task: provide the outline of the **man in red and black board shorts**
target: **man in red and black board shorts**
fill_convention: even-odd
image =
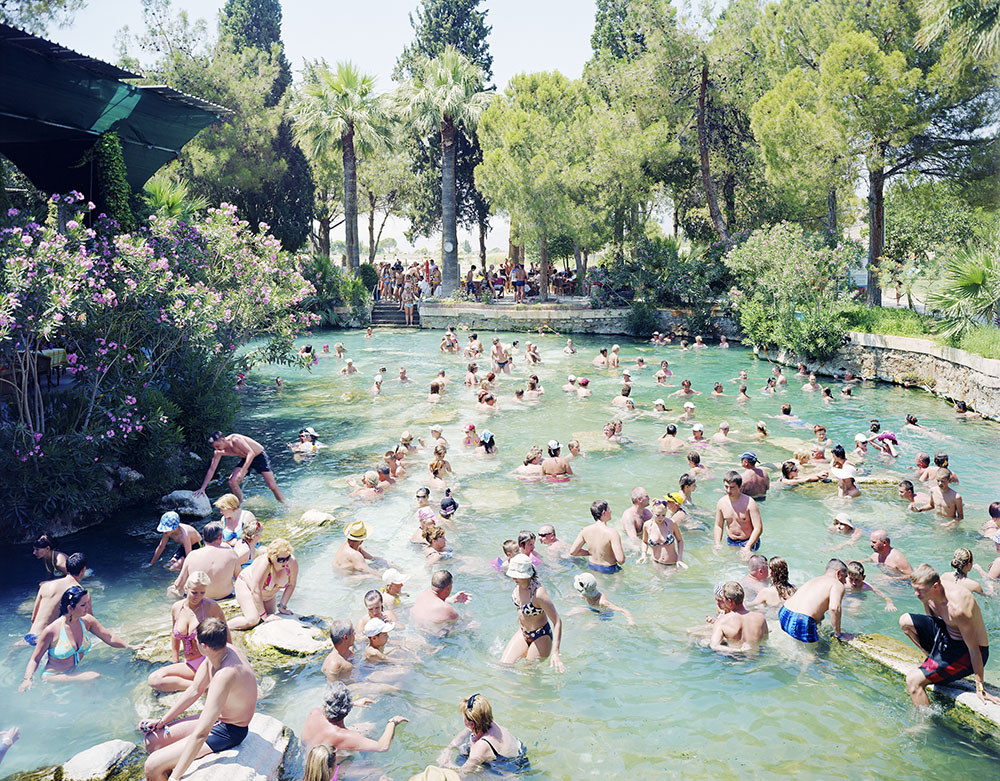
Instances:
[[[985,702],[1000,704],[1000,700],[985,691],[983,677],[985,664],[989,655],[987,631],[978,605],[972,592],[960,583],[942,582],[938,574],[930,565],[922,564],[913,570],[910,579],[915,594],[925,606],[926,614],[906,614],[900,617],[900,628],[915,645],[928,655],[926,660],[907,674],[906,685],[914,704],[919,707],[929,705],[926,687],[931,684],[945,684],[974,674],[977,695]]]

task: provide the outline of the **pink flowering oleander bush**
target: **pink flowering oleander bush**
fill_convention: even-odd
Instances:
[[[760,348],[778,347],[804,357],[826,359],[840,346],[845,330],[839,311],[851,301],[850,270],[860,264],[864,252],[858,245],[850,242],[829,246],[824,237],[807,233],[799,225],[783,222],[753,232],[744,243],[726,253],[725,260],[733,279],[730,299],[739,316],[745,340]]]
[[[297,262],[262,225],[256,233],[225,203],[193,225],[152,216],[146,226],[128,235],[100,217],[87,226],[89,209],[79,192],[53,198],[69,216],[60,232],[52,222],[40,224],[9,210],[0,226],[0,395],[6,409],[0,427],[0,465],[13,487],[0,511],[0,531],[69,509],[84,513],[109,511],[109,488],[121,466],[137,470],[144,479],[129,481],[125,499],[154,495],[183,477],[175,450],[204,450],[205,434],[230,424],[239,406],[234,388],[236,372],[260,362],[298,363],[292,340],[318,320],[302,306],[315,291],[300,272]],[[70,387],[50,393],[37,373],[35,355],[49,346],[65,348]]]

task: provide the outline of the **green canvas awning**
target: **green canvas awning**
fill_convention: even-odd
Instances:
[[[135,86],[121,80],[139,76],[112,65],[82,55],[12,27],[0,25],[0,152],[18,166],[37,188],[47,192],[66,192],[73,189],[91,193],[91,166],[77,164],[101,134],[111,129],[117,132],[122,143],[129,184],[136,191],[202,129],[218,120],[227,110],[164,86]]]

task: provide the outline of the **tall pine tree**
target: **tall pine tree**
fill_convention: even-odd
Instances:
[[[477,9],[482,0],[423,0],[421,7],[409,16],[415,37],[398,58],[393,77],[398,80],[414,76],[416,65],[421,57],[434,58],[440,55],[448,45],[452,45],[485,73],[485,89],[492,78],[492,61],[487,39],[492,28],[486,23],[486,11]],[[442,200],[440,170],[442,151],[440,133],[435,133],[425,138],[413,139],[413,168],[418,184],[418,191],[414,194],[408,216],[411,221],[410,236],[428,236],[441,229]],[[483,158],[478,139],[456,131],[456,179],[458,223],[468,230],[479,229],[480,260],[485,264],[486,254],[485,238],[489,230],[490,203],[475,186],[474,169]]]
[[[271,230],[286,249],[298,249],[306,240],[310,233],[315,188],[308,160],[295,141],[289,119],[283,115],[271,144],[275,158],[285,164],[277,181],[261,181],[259,187],[252,190],[242,190],[233,200],[248,217],[254,216],[269,224]],[[267,105],[284,111],[287,91],[292,79],[291,70],[281,42],[281,8],[279,0],[227,0],[220,17],[220,46],[227,46],[237,53],[253,48],[270,53],[272,61],[278,67]]]

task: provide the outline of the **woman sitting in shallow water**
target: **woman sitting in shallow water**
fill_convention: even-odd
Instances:
[[[64,592],[60,601],[60,616],[40,633],[33,653],[27,665],[24,677],[18,690],[23,692],[32,687],[34,675],[41,661],[43,655],[47,653],[47,659],[42,679],[51,682],[75,682],[91,681],[101,676],[95,671],[78,672],[77,669],[92,645],[91,635],[95,636],[111,647],[125,649],[133,649],[133,647],[105,628],[100,623],[91,613],[91,601],[88,591],[80,586],[72,586]]]
[[[508,730],[495,722],[490,702],[482,695],[477,693],[465,700],[459,708],[463,716],[464,727],[438,757],[438,764],[445,767],[455,767],[451,760],[451,750],[457,747],[459,758],[463,760],[462,774],[469,774],[486,767],[493,773],[504,775],[525,773],[531,769],[525,745]]]
[[[172,644],[173,662],[150,673],[147,680],[152,689],[162,692],[172,692],[185,690],[194,679],[196,672],[205,659],[196,637],[196,630],[199,623],[207,618],[216,618],[224,622],[226,618],[216,601],[205,598],[206,588],[212,582],[206,572],[197,571],[191,573],[185,585],[186,597],[174,603],[171,609],[172,625]],[[183,662],[181,655],[183,648]]]

